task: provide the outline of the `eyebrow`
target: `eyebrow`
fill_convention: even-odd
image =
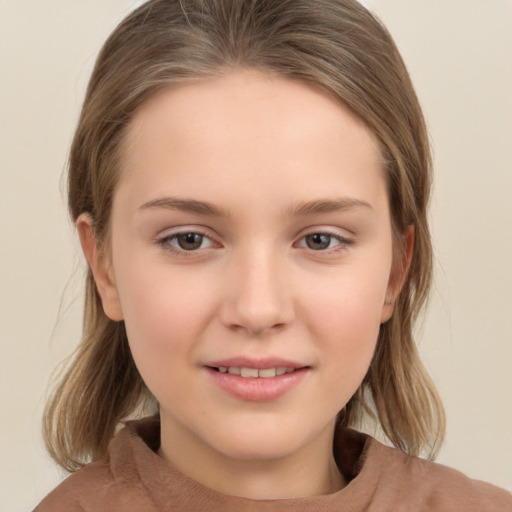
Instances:
[[[140,211],[156,208],[168,209],[216,217],[228,217],[231,215],[227,211],[211,203],[207,202],[184,198],[168,197],[155,199],[141,205],[138,209]]]
[[[322,199],[296,203],[285,210],[284,217],[287,218],[312,215],[326,213],[332,213],[339,212],[361,207],[374,210],[370,203],[358,199],[347,197],[333,199]],[[164,197],[149,201],[140,206],[137,210],[142,211],[155,208],[175,210],[209,216],[226,218],[231,216],[229,212],[209,202],[183,198],[169,197]]]
[[[373,208],[371,204],[365,201],[354,198],[346,197],[331,199],[323,199],[297,203],[293,205],[285,211],[285,217],[290,217],[305,216],[326,213],[334,213],[349,210],[360,207],[373,210]]]

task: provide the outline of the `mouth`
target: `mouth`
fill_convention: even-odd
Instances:
[[[263,360],[258,360],[243,358],[232,358],[234,359],[211,362],[204,366],[207,375],[218,388],[239,400],[254,402],[267,402],[276,400],[290,392],[306,380],[312,367],[281,359],[270,358]]]
[[[238,366],[207,366],[212,370],[216,371],[223,374],[227,374],[239,376],[245,378],[262,378],[260,379],[273,378],[294,372],[307,367],[288,367],[280,366],[268,368],[236,367]]]

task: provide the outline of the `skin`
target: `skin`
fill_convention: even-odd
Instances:
[[[89,216],[83,214],[76,222],[86,258],[92,267],[106,314],[113,320],[124,320],[133,356],[141,375],[161,405],[161,456],[195,480],[220,492],[257,499],[299,497],[333,492],[346,485],[331,454],[335,417],[361,384],[371,361],[381,323],[389,319],[403,279],[412,242],[412,230],[404,234],[404,260],[393,262],[392,233],[382,160],[376,140],[364,123],[340,102],[311,85],[254,71],[239,71],[217,78],[173,86],[156,94],[139,109],[131,123],[122,151],[120,180],[114,195],[109,253],[100,252],[96,246]],[[306,365],[305,375],[294,387],[273,401],[253,401],[231,396],[213,382],[204,364],[241,355],[254,359],[277,356]],[[182,247],[176,233],[200,233],[199,248]],[[204,211],[189,200],[209,203],[217,212]],[[315,242],[314,233],[323,233],[327,248]]]

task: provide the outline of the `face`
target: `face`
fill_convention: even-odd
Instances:
[[[87,248],[87,220],[83,220],[82,241],[94,271],[107,316],[125,322],[132,353],[141,375],[160,404],[163,435],[172,436],[175,451],[186,445],[188,453],[236,459],[274,459],[331,445],[335,418],[363,381],[374,352],[380,326],[393,312],[387,300],[395,293],[400,279],[393,267],[390,215],[382,161],[377,142],[363,123],[347,108],[325,93],[302,82],[247,71],[169,88],[146,101],[132,121],[122,151],[120,179],[114,196],[109,257],[100,258]]]

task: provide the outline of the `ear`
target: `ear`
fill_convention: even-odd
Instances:
[[[85,213],[80,215],[76,221],[76,225],[82,249],[86,259],[93,274],[97,289],[102,301],[103,308],[107,317],[114,321],[119,321],[123,320],[123,315],[119,299],[117,288],[115,284],[110,257],[98,247],[98,243],[95,236],[92,219],[90,215]]]
[[[390,319],[393,313],[395,304],[406,281],[411,262],[414,244],[414,226],[408,226],[401,238],[401,243],[393,260],[390,276],[386,293],[386,297],[381,314],[381,323],[384,323]]]

